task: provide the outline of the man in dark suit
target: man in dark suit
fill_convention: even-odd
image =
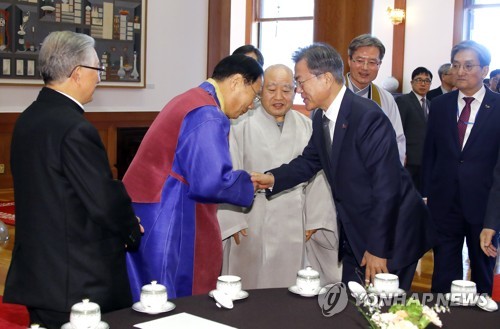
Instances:
[[[412,73],[412,79],[411,81],[412,91],[395,99],[398,106],[406,139],[406,156],[405,167],[411,176],[416,188],[420,191],[421,179],[420,171],[421,167],[421,160],[423,149],[428,111],[430,103],[426,98],[426,95],[429,90],[432,79],[432,73],[424,67],[418,67]]]
[[[426,98],[430,101],[436,97],[449,92],[454,88],[455,84],[455,76],[451,70],[451,63],[442,64],[438,70],[438,75],[442,84],[438,87],[429,91],[427,94]]]
[[[46,328],[59,328],[68,320],[72,305],[86,298],[99,304],[103,313],[130,306],[132,302],[127,273],[125,257],[126,248],[137,248],[141,237],[140,226],[131,206],[131,202],[121,182],[113,179],[106,153],[98,132],[84,117],[83,104],[90,102],[102,70],[94,46],[94,39],[83,34],[64,31],[51,33],[45,39],[39,55],[39,67],[45,84],[36,100],[18,117],[12,137],[11,160],[16,208],[16,236],[12,259],[6,281],[4,302],[27,305],[31,323],[37,323]]]
[[[464,236],[468,247],[472,280],[476,282],[478,292],[491,294],[493,275],[494,259],[485,255],[481,250],[480,241],[480,233],[483,228],[488,197],[493,181],[493,173],[500,145],[500,95],[492,92],[484,87],[483,80],[489,71],[490,53],[485,47],[473,41],[463,41],[453,47],[451,53],[452,69],[457,78],[456,83],[457,90],[434,99],[431,104],[422,165],[423,185],[423,196],[427,198],[429,209],[438,231],[439,241],[434,250],[434,267],[432,285],[432,292],[446,292],[450,290],[452,280],[461,279],[463,274],[462,261],[462,251]]]
[[[364,271],[365,281],[372,282],[376,273],[391,272],[399,275],[401,288],[410,289],[417,262],[424,253],[431,248],[433,231],[428,212],[420,196],[413,186],[411,179],[400,163],[395,133],[390,122],[376,103],[356,95],[344,86],[343,63],[337,51],[329,45],[318,43],[299,50],[294,54],[296,89],[301,94],[307,110],[322,109],[316,112],[313,119],[313,134],[302,155],[290,162],[265,174],[254,173],[252,178],[259,188],[273,188],[268,194],[275,194],[308,180],[320,169],[324,169],[331,187],[338,215],[338,226],[340,230],[340,252],[343,263],[342,281],[358,280],[357,271]]]

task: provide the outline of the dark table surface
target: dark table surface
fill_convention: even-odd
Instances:
[[[249,290],[249,297],[243,300],[235,301],[233,309],[221,309],[217,307],[213,299],[207,295],[200,295],[169,300],[176,305],[175,309],[169,312],[155,315],[146,314],[135,311],[130,308],[108,313],[102,315],[102,320],[108,323],[111,329],[123,329],[134,328],[132,325],[184,312],[231,326],[239,328],[256,328],[260,329],[271,328],[360,328],[365,329],[369,327],[367,322],[353,303],[349,302],[343,311],[330,317],[323,316],[317,297],[304,297],[291,293],[285,288],[278,289],[267,289]],[[500,311],[490,313],[473,306],[465,307],[451,307],[451,313],[439,314],[445,328],[466,328],[489,329],[500,329]],[[428,328],[437,328],[432,325]]]

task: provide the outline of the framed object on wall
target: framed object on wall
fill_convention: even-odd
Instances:
[[[96,50],[102,64],[106,69],[101,78],[100,86],[145,88],[146,28],[146,16],[147,0],[0,0],[0,62],[2,69],[0,73],[0,84],[9,85],[39,85],[43,84],[38,71],[38,53],[43,39],[52,31],[69,30],[90,35],[96,40]]]

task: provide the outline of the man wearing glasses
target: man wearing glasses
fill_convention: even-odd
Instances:
[[[30,323],[37,323],[46,328],[59,328],[68,321],[71,306],[86,297],[99,304],[102,312],[106,312],[131,306],[132,298],[128,279],[125,255],[127,249],[137,249],[141,239],[141,229],[131,205],[131,201],[122,183],[113,179],[106,153],[98,132],[85,118],[83,105],[91,101],[101,70],[93,39],[87,35],[65,31],[50,33],[43,42],[39,55],[39,68],[45,84],[35,101],[19,116],[12,135],[11,162],[16,204],[16,237],[12,260],[6,282],[4,301],[26,305],[30,315]]]
[[[346,86],[357,95],[371,99],[377,103],[390,120],[395,131],[401,163],[404,165],[406,149],[406,143],[400,115],[393,96],[387,91],[373,83],[376,78],[385,53],[385,47],[379,39],[368,34],[363,34],[353,39],[348,48],[348,63],[350,71],[346,76]]]
[[[301,184],[267,201],[264,193],[257,193],[251,209],[224,205],[219,208],[218,216],[225,245],[224,249],[223,274],[233,274],[241,277],[246,289],[281,287],[289,287],[295,284],[297,270],[304,267],[304,253],[307,248],[309,260],[315,269],[321,271],[321,278],[323,283],[339,282],[341,270],[337,260],[338,248],[338,234],[332,197],[323,170],[309,182]],[[301,154],[312,133],[311,119],[292,109],[295,92],[295,87],[292,70],[285,65],[276,64],[267,68],[264,75],[261,104],[255,111],[248,112],[237,122],[232,122],[229,143],[234,168],[250,171],[262,171],[270,167],[286,163]]]
[[[292,56],[295,63],[295,78],[298,82],[296,91],[302,96],[308,112],[318,108],[313,117],[313,133],[301,156],[264,174],[252,173],[252,180],[261,188],[269,188],[268,195],[274,195],[310,179],[322,168],[327,177],[335,203],[340,234],[340,245],[339,256],[342,260],[342,282],[358,281],[358,273],[361,268],[366,283],[372,282],[376,273],[390,272],[398,275],[401,289],[409,290],[419,258],[432,247],[433,230],[425,204],[414,187],[409,175],[401,166],[394,130],[387,117],[374,102],[356,95],[345,87],[342,59],[336,50],[327,44],[317,43],[301,49]],[[335,213],[330,217],[335,220]]]
[[[420,171],[423,146],[425,136],[426,124],[430,102],[426,99],[426,95],[429,90],[432,80],[432,73],[424,67],[418,67],[412,73],[412,78],[411,82],[412,90],[410,93],[400,96],[396,100],[401,116],[404,132],[406,139],[406,161],[405,166],[411,176],[416,188],[420,191],[421,180]]]
[[[133,201],[133,206],[141,220],[146,232],[138,252],[129,254],[127,259],[133,296],[137,302],[140,298],[141,286],[153,279],[166,286],[169,298],[207,293],[214,288],[222,267],[222,239],[217,217],[217,203],[228,203],[248,208],[253,202],[254,188],[248,173],[242,170],[233,170],[228,141],[231,119],[235,119],[252,109],[262,87],[263,70],[259,63],[249,56],[237,54],[223,58],[215,67],[211,78],[172,99],[160,112],[150,127],[124,177],[123,181]]]
[[[488,197],[493,181],[493,174],[500,145],[500,95],[484,87],[483,80],[488,73],[491,56],[487,48],[471,40],[456,44],[451,51],[452,70],[456,77],[456,90],[436,98],[432,101],[429,113],[422,165],[422,173],[423,179],[422,194],[425,198],[439,234],[438,242],[434,249],[434,267],[432,285],[432,292],[449,292],[452,280],[463,278],[462,257],[462,245],[465,237],[469,253],[471,278],[477,285],[477,292],[491,294],[495,258],[484,254],[481,248],[487,250],[497,242],[492,240],[495,227],[484,227],[484,222]],[[480,237],[483,228],[490,228],[484,232],[485,236]]]

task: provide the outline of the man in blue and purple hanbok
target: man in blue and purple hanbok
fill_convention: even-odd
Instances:
[[[173,298],[206,293],[215,288],[217,278],[220,274],[222,263],[222,247],[220,230],[216,215],[217,203],[228,203],[248,207],[253,203],[254,187],[247,172],[239,170],[233,171],[228,142],[230,123],[229,118],[236,118],[253,107],[253,101],[262,85],[262,69],[256,61],[243,55],[233,55],[227,57],[217,64],[211,79],[171,100],[158,115],[145,136],[123,180],[129,194],[132,198],[134,209],[145,230],[139,251],[127,254],[127,263],[134,301],[139,300],[141,287],[153,280],[166,286],[169,298]]]

